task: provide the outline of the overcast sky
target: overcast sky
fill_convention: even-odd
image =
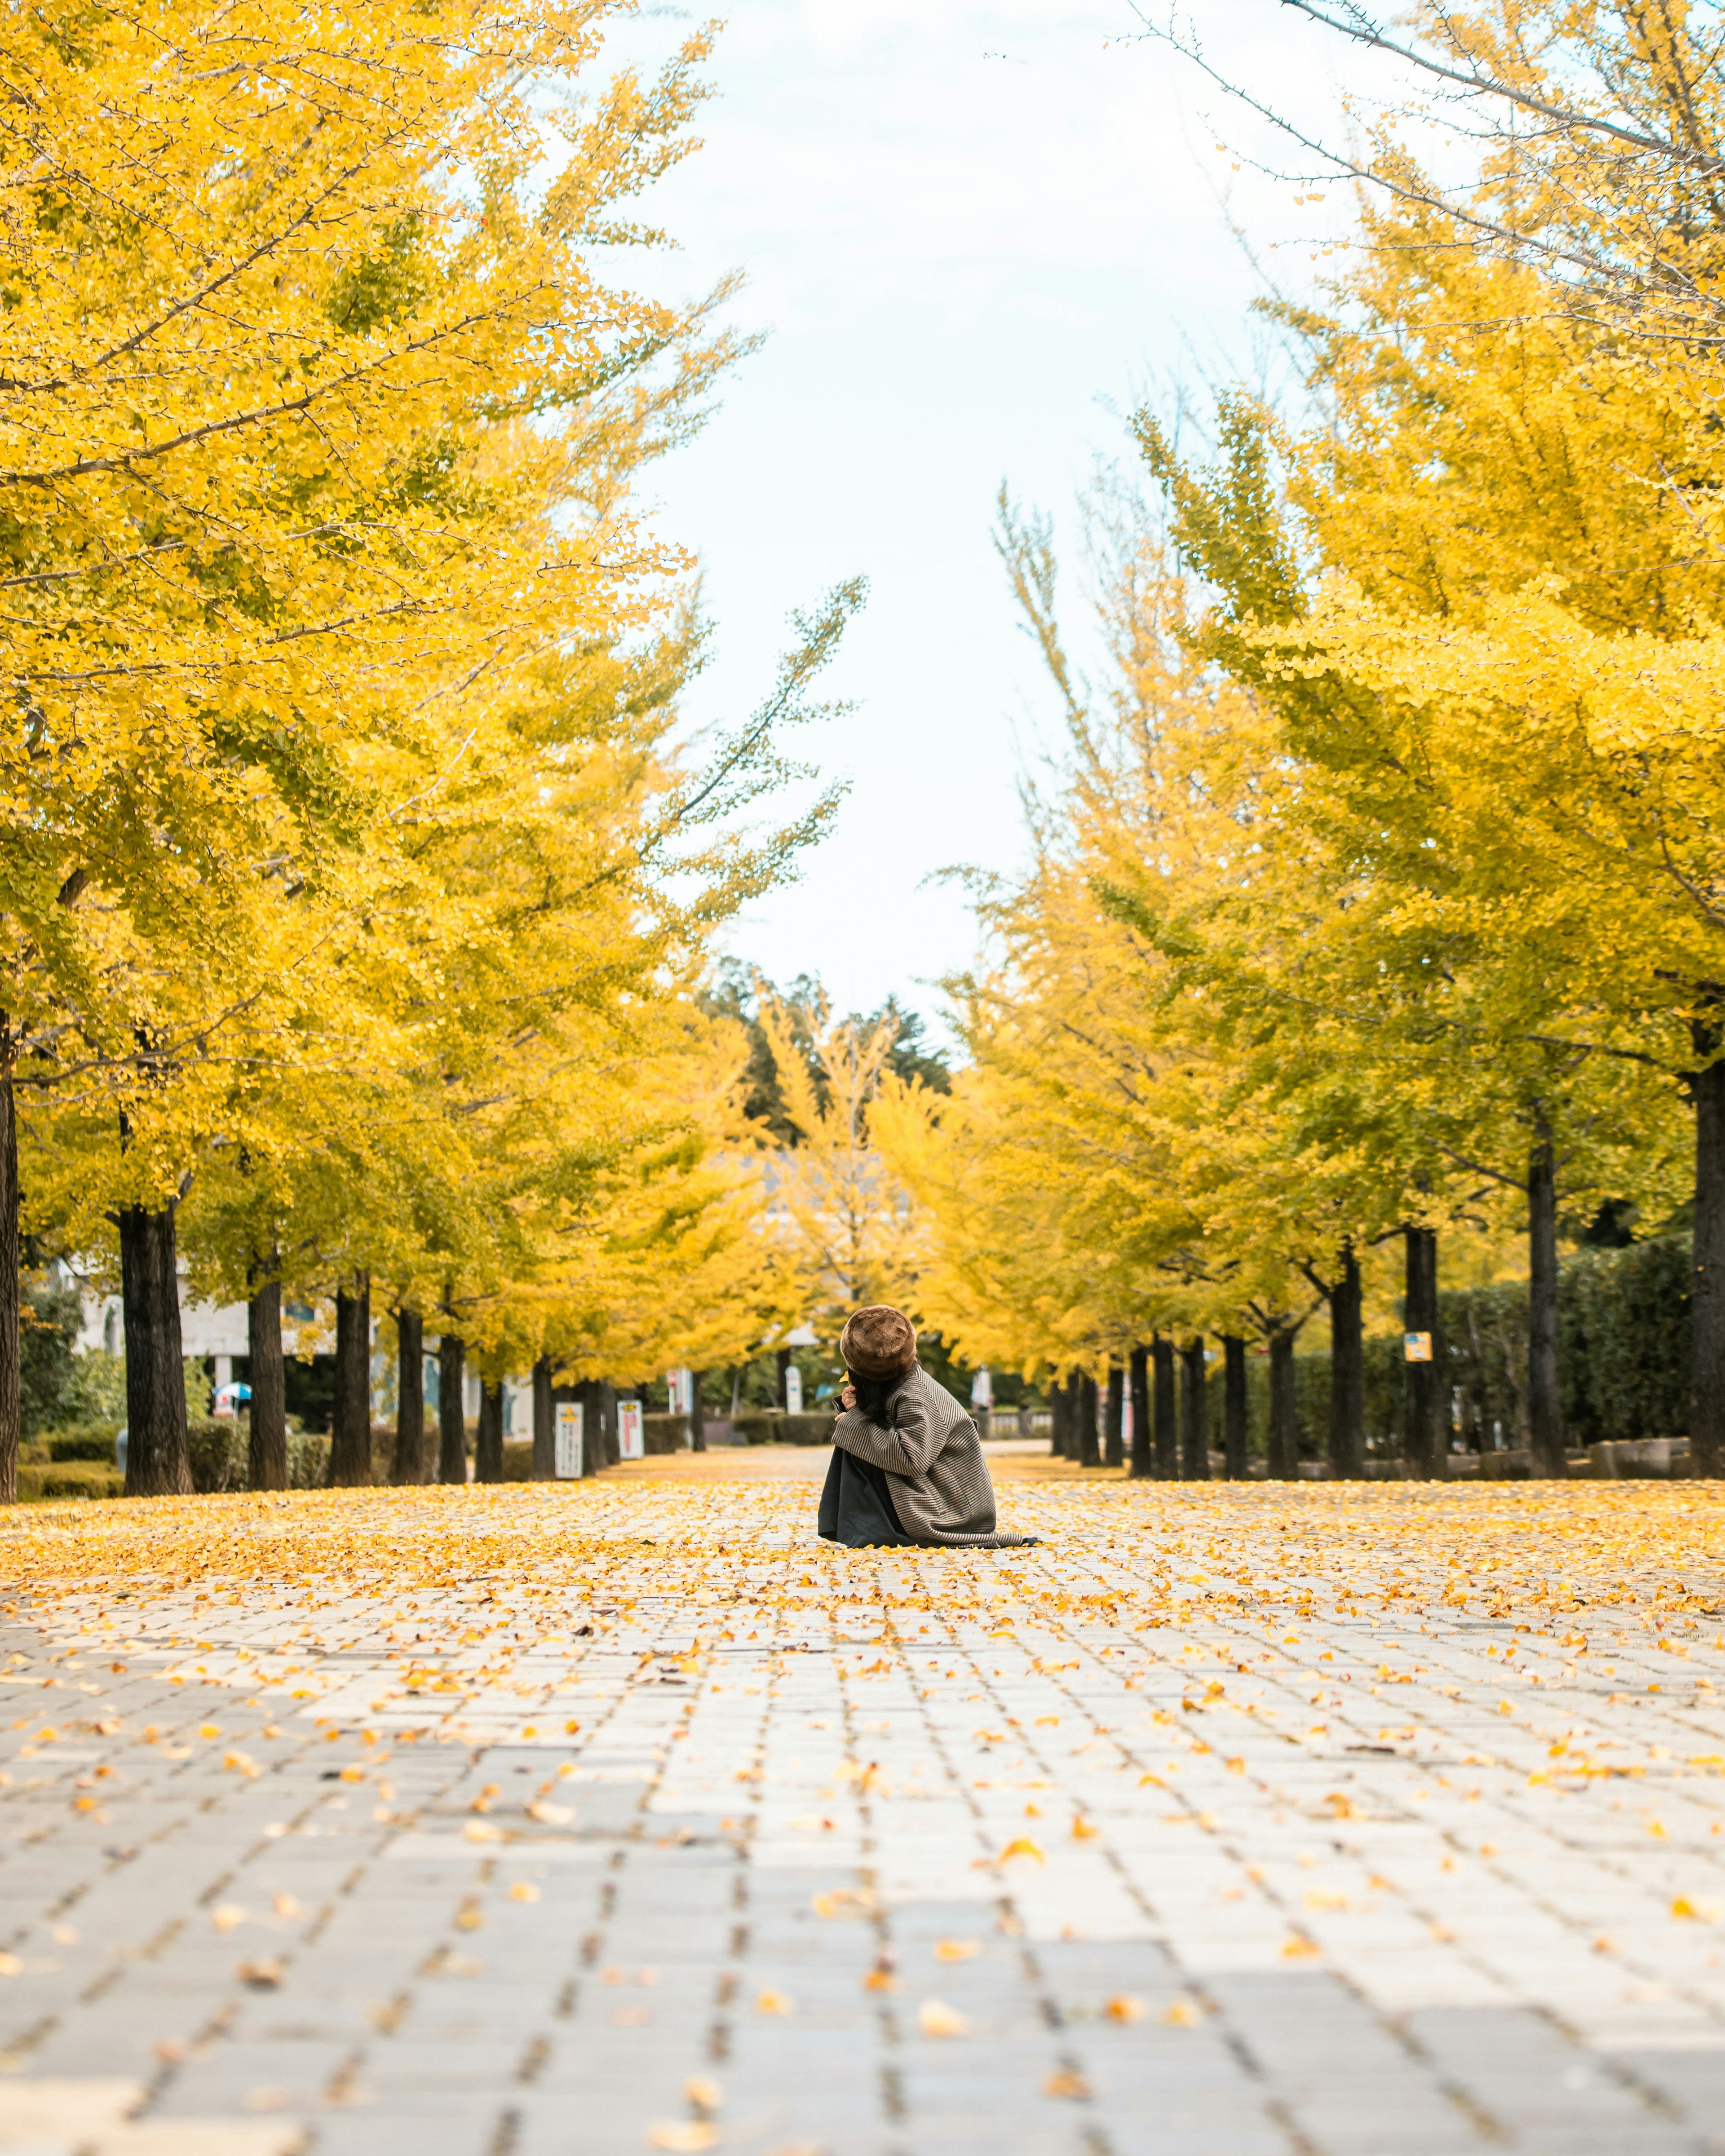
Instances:
[[[1052,716],[1025,639],[1015,630],[989,535],[999,485],[1071,526],[1071,503],[1098,455],[1129,459],[1122,416],[1146,392],[1164,397],[1175,379],[1250,372],[1255,274],[1229,227],[1240,222],[1277,278],[1296,287],[1314,274],[1309,236],[1333,228],[1344,203],[1315,208],[1215,149],[1216,138],[1268,149],[1264,135],[1163,46],[1141,41],[1125,0],[736,0],[711,69],[720,94],[701,116],[706,148],[655,192],[651,213],[680,239],[683,252],[651,273],[659,289],[693,290],[733,266],[749,280],[732,318],[768,338],[733,379],[707,432],[655,474],[663,530],[700,553],[716,653],[693,706],[701,718],[739,715],[761,699],[787,638],[786,616],[845,577],[866,575],[872,597],[830,679],[855,711],[799,744],[824,773],[851,782],[837,825],[793,886],[752,906],[729,944],[775,978],[818,972],[841,1009],[872,1007],[892,991],[935,1015],[937,977],[972,957],[976,937],[962,890],[930,880],[954,863],[1009,870],[1021,854],[1017,784]],[[1201,14],[1211,57],[1312,118],[1336,113],[1343,76],[1373,80],[1378,64],[1268,0],[1209,0]],[[668,10],[628,33],[631,44],[669,44],[682,25]]]

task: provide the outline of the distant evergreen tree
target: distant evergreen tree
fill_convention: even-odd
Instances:
[[[781,988],[744,962],[732,957],[722,962],[702,1003],[709,1014],[733,1019],[743,1026],[750,1037],[746,1109],[750,1116],[764,1122],[777,1142],[795,1146],[799,1134],[788,1118],[774,1059],[758,1014],[762,1000],[781,1006],[823,1106],[826,1101],[826,1080],[817,1057],[810,1016],[822,1004],[824,993],[818,975],[801,974]],[[901,1005],[896,993],[870,1014],[852,1014],[845,1022],[865,1035],[888,1018],[896,1022],[898,1032],[885,1066],[894,1075],[943,1094],[951,1091],[951,1070],[945,1053],[927,1042],[925,1019]]]

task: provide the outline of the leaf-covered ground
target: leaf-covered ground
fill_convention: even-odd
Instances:
[[[1000,1465],[1003,1519],[1045,1540],[1024,1552],[841,1553],[814,1538],[818,1457],[606,1476],[596,1484],[28,1507],[0,1521],[7,1686],[0,1922],[0,2145],[191,2149],[404,2152],[737,2148],[766,2155],[959,2148],[1400,2156],[1488,2148],[1701,2156],[1725,2106],[1725,1491],[1699,1485],[1162,1488]]]

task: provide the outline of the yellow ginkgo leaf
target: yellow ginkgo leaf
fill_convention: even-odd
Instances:
[[[922,2001],[918,2012],[918,2025],[922,2034],[927,2036],[942,2038],[961,2037],[968,2034],[971,2025],[966,2016],[936,1999]]]

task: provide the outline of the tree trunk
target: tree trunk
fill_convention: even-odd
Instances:
[[[1332,1376],[1327,1452],[1332,1477],[1342,1481],[1364,1478],[1363,1291],[1358,1258],[1351,1242],[1343,1245],[1340,1254],[1340,1276],[1328,1294],[1332,1332]]]
[[[251,1270],[252,1293],[248,1301],[248,1346],[249,1375],[249,1486],[254,1491],[284,1491],[289,1486],[285,1372],[281,1323],[281,1295],[278,1259],[274,1255],[255,1260]]]
[[[369,1486],[373,1479],[370,1429],[371,1358],[369,1278],[363,1271],[355,1274],[352,1292],[338,1289],[336,1296],[336,1340],[330,1481],[334,1487]]]
[[[584,1380],[575,1389],[583,1410],[583,1480],[596,1476],[603,1461],[603,1388],[595,1380]]]
[[[617,1408],[619,1394],[614,1385],[608,1381],[600,1381],[598,1388],[603,1460],[607,1466],[618,1464],[620,1459]],[[785,1363],[781,1368],[781,1399],[783,1395],[783,1368],[788,1366],[788,1351],[785,1351]]]
[[[1269,1336],[1270,1383],[1270,1412],[1266,1466],[1271,1479],[1296,1480],[1298,1470],[1298,1440],[1294,1363],[1295,1335],[1291,1330],[1279,1327]]]
[[[1056,1377],[1051,1379],[1049,1389],[1051,1433],[1050,1455],[1063,1458],[1068,1456],[1067,1431],[1069,1417],[1066,1393],[1064,1381]]]
[[[703,1389],[706,1372],[694,1369],[689,1373],[690,1394],[689,1435],[691,1451],[704,1453],[707,1450],[705,1438]]]
[[[1104,1430],[1104,1464],[1111,1467],[1119,1467],[1124,1464],[1125,1372],[1119,1365],[1110,1367],[1107,1379]]]
[[[1725,1060],[1695,1073],[1691,1087],[1696,1116],[1692,1292],[1692,1334],[1691,1437],[1692,1471],[1696,1476],[1717,1477],[1725,1473]],[[1695,1022],[1695,1046],[1701,1054],[1716,1053],[1722,1045],[1722,1025]]]
[[[1180,1351],[1183,1373],[1182,1400],[1183,1478],[1189,1481],[1208,1480],[1210,1476],[1209,1445],[1205,1349],[1204,1337],[1199,1336]]]
[[[1555,1159],[1549,1132],[1542,1126],[1538,1140],[1531,1152],[1528,1168],[1529,1307],[1528,1419],[1532,1471],[1536,1476],[1563,1478],[1566,1467],[1558,1388],[1557,1220]]]
[[[555,1480],[555,1404],[553,1397],[552,1366],[548,1356],[537,1358],[532,1369],[532,1479],[537,1481]]]
[[[1099,1467],[1101,1463],[1098,1430],[1099,1389],[1093,1376],[1085,1373],[1079,1379],[1078,1420],[1079,1460],[1081,1466],[1088,1468]]]
[[[10,1051],[10,1029],[0,1023],[0,1050],[6,1051],[0,1063],[0,1505],[16,1502],[18,1458],[21,1438],[21,1297],[19,1212],[15,1090]]]
[[[439,1355],[439,1448],[438,1480],[442,1484],[465,1484],[467,1476],[463,1394],[465,1372],[465,1342],[459,1336],[447,1332],[440,1337]]]
[[[1437,1235],[1435,1230],[1410,1225],[1405,1231],[1404,1327],[1408,1332],[1430,1335],[1431,1361],[1408,1361],[1405,1377],[1406,1455],[1414,1474],[1424,1479],[1446,1479],[1448,1470],[1449,1438],[1448,1389],[1438,1307]]]
[[[501,1380],[482,1380],[475,1451],[475,1481],[480,1483],[496,1484],[503,1481],[503,1390]]]
[[[777,1350],[776,1363],[776,1405],[781,1412],[788,1412],[788,1375],[793,1359],[792,1351],[787,1347]]]
[[[177,1269],[176,1208],[172,1204],[154,1211],[131,1206],[119,1212],[126,1358],[128,1442],[126,1491],[128,1496],[188,1494],[192,1489]]]
[[[1132,1348],[1129,1364],[1132,1424],[1130,1473],[1132,1479],[1147,1479],[1153,1473],[1147,1347],[1141,1343]]]
[[[1156,1477],[1165,1480],[1178,1479],[1178,1439],[1175,1350],[1172,1340],[1158,1333],[1152,1337],[1151,1350],[1153,1370],[1153,1447]]]
[[[1248,1394],[1245,1341],[1238,1336],[1224,1336],[1224,1473],[1228,1480],[1248,1480]]]
[[[403,1306],[395,1312],[398,1332],[398,1400],[394,1450],[391,1480],[398,1486],[418,1486],[425,1481],[424,1336],[423,1319],[418,1311]]]

